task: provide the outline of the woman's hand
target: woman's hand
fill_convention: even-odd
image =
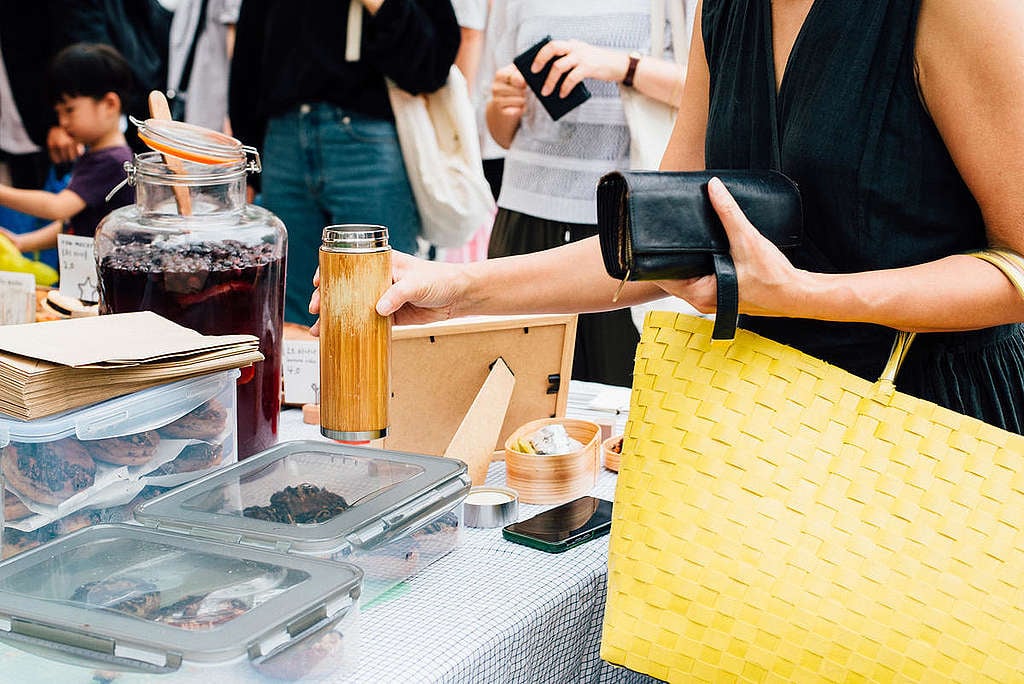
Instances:
[[[527,85],[522,75],[512,63],[496,71],[492,82],[490,98],[487,103],[485,116],[488,129],[494,141],[503,148],[508,149],[517,131],[525,109]]]
[[[795,268],[776,246],[759,232],[749,221],[722,182],[715,177],[708,184],[709,198],[725,229],[730,245],[730,252],[736,268],[740,295],[739,311],[743,313],[768,316],[813,317],[813,311],[805,311],[807,299],[802,293],[807,273]],[[703,313],[714,313],[716,306],[717,285],[715,277],[711,275],[685,280],[659,281],[658,285],[667,292],[684,299]]]
[[[428,323],[456,317],[467,287],[462,265],[422,260],[403,253],[394,252],[392,264],[393,285],[379,298],[376,308],[380,315],[394,315],[394,323],[399,325]]]
[[[495,72],[491,87],[491,100],[495,108],[504,116],[518,120],[522,116],[526,102],[526,94],[527,84],[521,73],[512,63]]]
[[[578,40],[552,40],[539,50],[531,67],[534,73],[540,72],[549,61],[556,57],[541,92],[544,96],[552,93],[563,75],[567,74],[558,93],[560,97],[565,98],[576,85],[587,77],[610,82],[620,82],[625,76],[629,62],[628,54],[622,52],[594,46]]]
[[[394,315],[393,324],[401,325],[429,323],[452,318],[463,295],[465,282],[460,265],[427,261],[396,251],[392,255],[392,275],[393,283],[383,294],[375,307],[381,316]],[[320,314],[319,268],[313,278],[314,289],[309,308],[311,314]],[[309,331],[315,336],[319,335],[320,322],[319,318]]]

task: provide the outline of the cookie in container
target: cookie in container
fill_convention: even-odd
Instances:
[[[316,441],[288,441],[140,505],[135,511],[135,521],[161,529],[319,558],[349,561],[364,570],[363,599],[368,601],[450,552],[458,543],[462,526],[460,505],[471,487],[465,463],[453,459]]]
[[[4,677],[26,682],[43,670],[60,681],[91,682],[97,671],[158,674],[161,682],[185,682],[213,676],[218,683],[305,679],[346,674],[356,662],[358,643],[358,604],[362,572],[355,566],[176,535],[136,525],[108,524],[90,527],[0,563],[0,640],[4,645]]]
[[[213,468],[236,462],[235,384],[240,371],[229,370],[146,389],[82,408],[30,421],[0,417],[0,470],[4,483],[4,504],[0,527],[4,558],[8,557],[83,527],[105,520],[107,511],[133,503],[147,487],[172,487],[201,476]]]

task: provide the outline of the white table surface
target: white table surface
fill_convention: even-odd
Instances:
[[[606,587],[608,536],[601,537],[560,554],[549,554],[503,540],[500,529],[464,529],[459,547],[363,608],[359,617],[359,646],[350,668],[326,676],[325,682],[525,682],[648,682],[655,681],[601,661],[598,654]],[[31,682],[98,682],[94,670],[56,663],[0,645],[0,682],[25,681],[31,672]],[[629,395],[597,384],[572,382],[568,415],[582,418],[611,417],[620,433],[625,423],[625,410],[614,411]],[[299,410],[283,412],[280,439],[320,439],[318,427],[303,424]],[[593,495],[612,500],[616,475],[603,469]],[[182,678],[168,675],[119,675],[112,680],[168,682]],[[496,461],[488,471],[487,484],[504,485],[504,462]],[[522,520],[548,507],[520,504],[519,516]],[[211,677],[221,684],[236,680],[210,671]]]

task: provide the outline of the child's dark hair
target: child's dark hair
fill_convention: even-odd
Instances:
[[[134,81],[132,72],[127,62],[116,49],[108,45],[96,43],[77,43],[64,48],[52,60],[49,69],[48,80],[50,101],[55,105],[66,97],[88,96],[98,100],[109,92],[113,92],[119,96],[123,106],[126,95],[133,89]]]

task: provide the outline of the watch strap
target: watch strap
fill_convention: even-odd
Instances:
[[[623,85],[627,87],[632,87],[637,67],[641,57],[641,54],[637,52],[633,52],[629,54],[629,60],[627,70],[622,82]]]

